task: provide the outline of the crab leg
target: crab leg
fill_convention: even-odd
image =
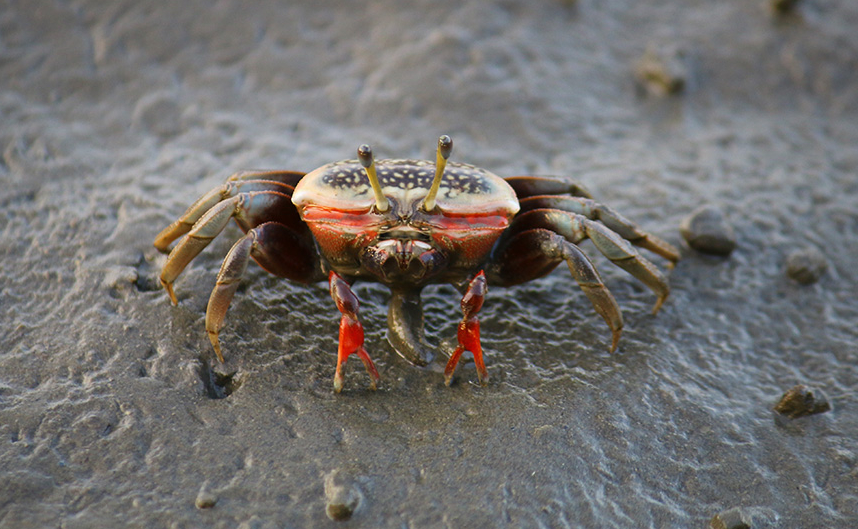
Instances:
[[[476,315],[482,306],[487,289],[486,275],[481,270],[471,281],[466,292],[463,297],[461,303],[463,318],[458,327],[458,340],[459,344],[449,359],[444,372],[445,383],[448,387],[461,356],[465,350],[470,351],[473,355],[479,381],[482,386],[488,385],[488,373],[483,358],[480,337],[480,325]]]
[[[342,373],[343,364],[351,354],[356,353],[363,363],[370,378],[370,389],[375,390],[380,377],[371,359],[363,346],[364,340],[364,332],[363,327],[358,318],[359,301],[346,281],[333,270],[329,275],[330,291],[338,309],[342,314],[339,330],[339,341],[337,365],[334,380],[334,388],[337,393],[341,392],[344,381]]]
[[[595,268],[583,252],[574,244],[549,229],[532,229],[516,234],[502,246],[487,269],[489,283],[507,286],[518,284],[541,277],[551,271],[560,261],[565,260],[573,277],[590,300],[597,313],[605,320],[612,332],[611,352],[616,349],[623,326],[622,314],[613,296],[604,284]]]
[[[258,180],[275,181],[279,183],[293,187],[305,176],[305,173],[293,171],[275,170],[243,170],[235,173],[228,177],[227,181],[237,182],[253,180]]]
[[[224,184],[210,191],[201,197],[190,206],[182,216],[159,233],[154,242],[154,246],[161,252],[167,252],[170,244],[177,239],[191,230],[193,226],[204,214],[218,203],[233,197],[242,192],[267,191],[274,191],[291,196],[294,187],[304,174],[286,171],[241,171],[230,176]]]
[[[591,194],[582,184],[575,182],[565,182],[557,179],[551,178],[528,176],[517,176],[505,178],[506,182],[513,188],[519,200],[536,195],[571,195],[577,197],[591,198]]]
[[[520,200],[521,209],[519,215],[537,209],[554,209],[582,215],[591,220],[598,220],[608,228],[633,244],[653,252],[670,261],[672,267],[679,259],[679,251],[671,244],[641,229],[633,222],[627,219],[609,207],[587,198],[544,195],[537,195]]]
[[[585,239],[590,239],[599,251],[616,265],[625,270],[644,284],[658,296],[652,313],[658,312],[669,293],[669,284],[664,276],[655,265],[641,256],[628,241],[604,225],[589,219],[582,215],[554,209],[535,209],[516,217],[511,229],[513,233],[536,228],[545,228],[557,233],[573,244],[577,244]]]
[[[211,293],[206,312],[206,329],[219,361],[224,362],[218,337],[228,309],[251,257],[267,271],[278,276],[305,283],[323,279],[312,243],[288,227],[271,221],[249,231],[235,243],[224,260],[217,278],[216,286]]]
[[[173,282],[184,269],[224,228],[230,219],[234,217],[245,230],[267,221],[286,221],[281,223],[288,225],[293,223],[290,213],[295,211],[294,207],[290,208],[284,205],[292,206],[289,195],[270,191],[260,191],[240,194],[227,200],[218,203],[206,212],[193,226],[188,235],[171,251],[160,276],[161,281],[170,296],[172,303],[177,305],[177,300],[172,287]]]

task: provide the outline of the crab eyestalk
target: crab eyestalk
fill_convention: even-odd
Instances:
[[[382,192],[381,186],[376,171],[372,151],[370,145],[364,144],[358,148],[357,153],[361,164],[365,170],[373,190],[376,202],[376,207],[379,212],[384,212],[388,211],[390,207],[389,202]]]
[[[451,154],[453,143],[451,138],[447,135],[442,135],[439,139],[436,157],[436,170],[433,182],[430,189],[425,198],[423,204],[424,211],[432,211],[435,207],[435,199],[439,189],[445,168],[447,160]]]

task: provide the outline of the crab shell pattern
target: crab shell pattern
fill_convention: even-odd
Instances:
[[[364,332],[358,316],[359,303],[349,285],[358,279],[383,283],[392,291],[388,314],[388,340],[397,353],[415,365],[428,365],[435,350],[425,341],[420,293],[426,284],[450,283],[462,293],[462,318],[458,328],[458,345],[445,366],[445,382],[449,385],[463,351],[472,352],[480,384],[489,381],[481,350],[477,315],[489,285],[511,286],[544,276],[565,260],[572,275],[612,331],[611,350],[616,349],[623,323],[619,306],[578,244],[588,238],[602,254],[646,285],[657,295],[656,313],[670,291],[664,275],[631,245],[642,247],[667,259],[671,267],[680,257],[674,246],[648,233],[609,208],[592,200],[583,186],[550,178],[521,176],[504,179],[481,168],[447,161],[453,146],[449,136],[440,137],[436,162],[417,160],[374,160],[368,145],[358,148],[359,159],[327,164],[307,174],[289,171],[241,171],[191,205],[186,213],[160,233],[153,244],[165,253],[173,241],[183,237],[170,253],[160,277],[174,305],[177,301],[172,285],[184,268],[234,219],[245,235],[234,244],[223,263],[207,307],[206,328],[219,361],[223,362],[218,336],[230,303],[251,257],[268,272],[297,282],[310,283],[327,279],[341,318],[334,388],[338,393],[343,387],[342,365],[353,352],[363,361],[374,390],[380,376],[363,346]]]

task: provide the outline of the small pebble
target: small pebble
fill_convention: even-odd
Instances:
[[[809,246],[808,248],[797,250],[789,254],[786,261],[786,272],[788,277],[804,285],[816,283],[826,271],[828,264],[824,255],[818,249]]]
[[[660,46],[650,45],[638,63],[635,72],[638,80],[647,91],[656,95],[668,95],[680,93],[685,89],[688,72],[685,52],[674,45],[666,45]]]
[[[810,415],[827,412],[831,410],[831,406],[827,398],[821,391],[799,384],[786,392],[774,408],[774,411],[791,419],[794,419]]]
[[[742,508],[731,508],[716,515],[710,522],[710,529],[752,529],[750,518],[746,514]]]
[[[326,513],[329,518],[334,521],[344,521],[349,520],[361,504],[363,497],[362,493],[353,480],[348,477],[340,469],[335,469],[325,476],[324,486],[327,503],[326,508]]]
[[[218,500],[217,496],[205,490],[201,490],[197,496],[195,502],[196,507],[199,509],[206,509],[213,508],[216,504]]]
[[[735,234],[732,227],[727,221],[722,211],[717,207],[710,205],[705,205],[698,208],[682,221],[680,225],[680,232],[691,248],[703,253],[722,256],[728,256],[737,246]]]

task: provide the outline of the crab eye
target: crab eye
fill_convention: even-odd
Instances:
[[[422,209],[429,212],[435,208],[435,199],[439,189],[446,165],[447,160],[451,154],[453,145],[452,140],[449,135],[443,135],[439,138],[436,159],[436,172],[431,187],[423,202]]]
[[[376,209],[380,212],[384,212],[388,211],[390,207],[389,202],[383,194],[375,168],[374,159],[371,147],[367,144],[363,144],[357,149],[357,154],[361,164],[364,168],[373,190],[376,202]]]
[[[452,148],[453,144],[451,137],[448,135],[442,135],[439,139],[439,144],[438,149],[439,153],[445,160],[448,159],[452,152]]]

